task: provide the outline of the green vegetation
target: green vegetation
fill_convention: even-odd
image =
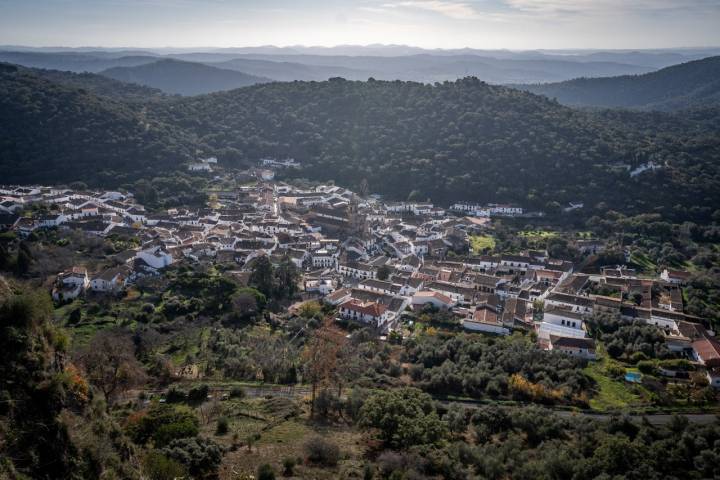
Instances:
[[[175,129],[141,116],[132,106],[91,94],[84,90],[60,85],[5,63],[0,68],[0,123],[3,127],[0,143],[0,168],[4,173],[3,182],[44,182],[49,183],[89,180],[96,184],[119,185],[130,179],[154,177],[159,171],[176,169],[181,161],[193,158],[195,147]]]
[[[660,70],[642,75],[628,75],[616,77],[594,78],[581,78],[564,82],[521,86],[526,90],[553,98],[564,104],[578,106],[591,106],[608,108],[625,107],[661,110],[677,110],[720,105],[720,84],[717,79],[720,74],[720,57],[709,57],[704,59],[667,67]]]
[[[711,133],[717,130],[717,113],[709,109],[680,116],[618,112],[580,112],[565,108],[553,101],[508,88],[488,85],[474,78],[432,85],[408,82],[354,82],[336,79],[324,82],[269,83],[205,96],[150,100],[146,103],[116,101],[42,78],[28,70],[4,65],[0,77],[2,123],[8,126],[0,143],[0,168],[8,173],[7,182],[52,182],[84,180],[93,185],[120,185],[172,174],[198,154],[216,154],[226,167],[243,167],[262,156],[295,157],[304,167],[287,175],[319,181],[335,180],[342,185],[359,188],[360,179],[366,179],[371,191],[396,199],[407,199],[412,191],[441,205],[456,201],[511,202],[557,215],[568,202],[583,201],[591,212],[613,209],[627,213],[657,212],[666,217],[707,223],[717,204],[720,148]],[[664,165],[661,171],[630,178],[626,170],[609,169],[608,165],[636,163],[638,158]]]
[[[590,363],[583,371],[594,380],[596,387],[596,394],[589,400],[589,405],[592,409],[600,411],[621,411],[630,407],[636,407],[642,404],[642,399],[637,393],[633,392],[634,386],[630,386],[625,382],[624,377],[625,370],[620,364],[616,363],[605,357],[601,357],[598,361]],[[620,376],[616,377],[619,372]]]
[[[115,67],[101,72],[102,76],[108,77],[119,81],[147,86],[159,89],[169,94],[196,95],[216,91],[233,89],[268,81],[268,79],[257,77],[236,71],[218,68],[202,64],[171,59],[163,59],[135,66]]]
[[[470,235],[470,241],[471,247],[474,253],[478,253],[486,251],[490,251],[494,250],[495,246],[495,241],[493,237],[489,235]]]

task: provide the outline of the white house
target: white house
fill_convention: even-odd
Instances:
[[[419,291],[412,296],[411,303],[414,309],[423,308],[427,303],[441,310],[446,310],[451,308],[457,303],[449,297],[441,293],[434,291]]]
[[[500,335],[509,335],[510,330],[504,326],[498,318],[497,312],[492,308],[486,305],[483,305],[474,312],[472,317],[463,319],[462,323],[463,327],[467,330]]]
[[[594,360],[596,357],[594,339],[586,338],[564,337],[551,335],[548,342],[548,350],[552,350],[561,352],[565,354],[582,358],[589,360]]]
[[[337,262],[337,258],[336,254],[330,252],[326,249],[320,249],[312,252],[312,264],[314,268],[334,268]]]
[[[55,287],[52,292],[52,298],[57,301],[70,300],[76,298],[84,292],[88,288],[90,281],[86,269],[82,267],[75,267],[58,275]]]
[[[125,269],[121,268],[111,268],[106,270],[99,275],[93,278],[90,282],[90,286],[91,290],[101,292],[116,292],[121,290],[126,284],[126,280]]]
[[[156,246],[151,248],[142,250],[137,253],[136,257],[141,259],[154,269],[161,269],[173,263],[173,257],[163,246]]]
[[[192,172],[211,172],[212,170],[211,166],[209,164],[201,162],[197,162],[199,163],[192,163],[188,165],[188,170]]]
[[[340,305],[339,312],[341,318],[348,320],[356,321],[372,325],[379,328],[384,326],[388,319],[388,311],[385,305],[375,302],[362,302],[356,299],[351,299]]]
[[[543,321],[552,324],[582,330],[584,325],[582,314],[565,309],[550,306],[546,309],[543,315]]]
[[[568,326],[564,326],[546,322],[541,322],[536,328],[538,337],[539,339],[548,341],[551,335],[560,337],[583,338],[587,337],[584,329],[573,328]]]
[[[47,214],[49,215],[44,215],[39,218],[39,226],[47,228],[56,227],[67,221],[67,217],[63,214]]]

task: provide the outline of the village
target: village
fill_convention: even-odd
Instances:
[[[59,305],[89,293],[121,296],[130,285],[145,277],[163,275],[164,268],[182,263],[222,265],[245,281],[256,258],[267,256],[274,265],[288,257],[301,274],[301,300],[318,300],[335,309],[338,321],[371,326],[382,339],[402,334],[410,313],[444,312],[466,331],[505,336],[517,331],[533,332],[540,347],[591,361],[596,359],[596,344],[586,323],[591,316],[603,313],[655,326],[663,335],[668,350],[695,363],[706,374],[709,384],[720,389],[720,344],[699,318],[684,313],[682,289],[689,276],[688,272],[665,269],[654,279],[621,265],[603,268],[598,273],[581,273],[571,261],[552,258],[542,249],[509,254],[484,254],[472,251],[471,238],[491,231],[491,219],[527,215],[520,206],[459,203],[445,209],[428,202],[385,202],[373,196],[362,198],[350,190],[330,184],[304,189],[273,180],[272,170],[256,170],[257,182],[236,189],[212,191],[212,205],[195,210],[179,209],[149,212],[130,193],[117,191],[74,191],[69,188],[10,186],[0,187],[0,229],[13,231],[22,238],[44,229],[79,231],[88,236],[135,238],[138,246],[115,255],[113,266],[95,272],[79,265],[58,273],[52,288],[52,297]],[[579,239],[577,246],[587,252],[602,249],[603,241]],[[684,374],[666,369],[661,372],[670,377]],[[281,168],[292,168],[293,163],[279,162]]]

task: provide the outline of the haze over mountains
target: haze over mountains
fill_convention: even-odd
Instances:
[[[163,59],[132,67],[114,67],[100,72],[101,75],[123,82],[138,84],[160,89],[168,93],[186,95],[195,95],[233,89],[270,81],[270,79],[247,74],[242,72],[214,67],[202,64],[171,59]]]
[[[304,164],[298,175],[315,180],[334,180],[354,188],[361,177],[369,180],[375,191],[401,200],[416,191],[443,203],[471,197],[481,202],[497,199],[541,206],[552,200],[597,202],[603,199],[617,208],[641,210],[659,202],[652,193],[661,186],[666,195],[665,209],[697,204],[699,197],[707,205],[718,204],[720,145],[718,137],[720,56],[659,68],[617,62],[633,59],[657,65],[709,52],[705,51],[541,53],[494,52],[495,57],[472,54],[424,53],[403,56],[304,54],[268,49],[274,53],[225,51],[181,52],[161,56],[155,52],[120,50],[26,51],[0,52],[0,59],[45,67],[41,69],[3,64],[0,79],[1,98],[0,166],[14,182],[80,180],[111,185],[134,180],[157,170],[179,171],[198,154],[215,155],[228,165],[244,166],[265,156],[296,158]],[[493,84],[512,78],[577,76],[582,70],[598,77],[618,70],[649,71],[648,73],[518,86],[535,94]],[[610,110],[602,113],[574,110],[558,103],[574,106],[618,107],[682,112],[675,114]],[[627,172],[649,160],[662,167],[660,171],[643,177],[641,187]],[[613,201],[607,200],[608,191],[613,190]],[[454,79],[436,83],[430,79]]]
[[[554,98],[565,105],[612,108],[620,107],[627,108],[641,108],[659,110],[667,110],[714,105],[720,105],[720,55],[665,68],[658,71],[642,75],[599,78],[583,78],[557,83],[519,86],[524,90]]]
[[[600,77],[643,74],[668,66],[720,53],[720,49],[691,49],[624,51],[525,51],[459,49],[453,50],[426,50],[414,47],[371,45],[367,46],[309,47],[264,47],[217,49],[115,49],[85,48],[79,49],[11,47],[0,47],[0,61],[37,68],[83,72],[102,73],[113,78],[162,89],[166,92],[188,95],[230,89],[263,81],[324,80],[334,77],[342,77],[351,80],[365,80],[372,77],[381,80],[406,80],[430,83],[474,76],[486,82],[498,84],[523,84],[560,82],[581,77]],[[170,59],[196,63],[195,67],[166,61]],[[241,73],[245,76],[232,75],[228,70]]]

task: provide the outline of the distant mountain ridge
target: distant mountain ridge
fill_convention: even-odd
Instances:
[[[609,76],[650,72],[671,58],[681,62],[687,56],[674,53],[658,57],[653,54],[613,53],[607,58],[596,58],[586,54],[561,54],[538,52],[483,51],[470,49],[448,50],[425,50],[413,47],[393,46],[379,46],[357,47],[350,46],[329,48],[261,48],[215,49],[192,51],[170,51],[73,49],[67,51],[41,50],[0,51],[0,61],[36,68],[96,73],[116,67],[134,67],[170,58],[233,70],[278,81],[311,80],[320,81],[339,76],[351,80],[365,80],[371,77],[378,79],[419,81],[428,83],[458,79],[467,76],[475,76],[487,82],[503,84],[512,83],[555,82],[583,76]]]
[[[124,82],[139,84],[159,89],[167,93],[185,95],[195,95],[233,89],[271,81],[267,78],[250,75],[237,71],[218,68],[202,64],[172,59],[161,59],[156,61],[132,67],[116,67],[101,71],[100,75]]]
[[[534,85],[519,85],[518,88],[534,93],[557,99],[560,103],[572,106],[614,108],[633,108],[663,110],[674,110],[697,107],[720,106],[720,55],[668,67],[645,75],[598,78],[583,78],[557,83]]]

